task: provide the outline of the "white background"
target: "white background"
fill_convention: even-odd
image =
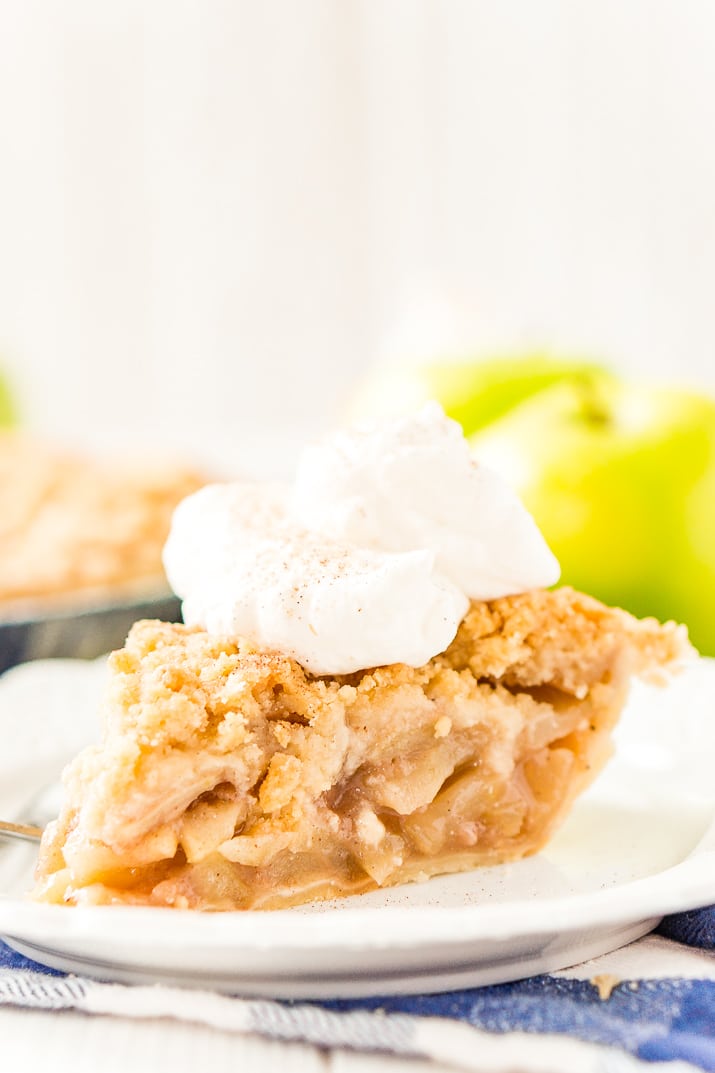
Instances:
[[[27,421],[50,435],[102,446],[162,444],[214,456],[251,440],[268,444],[277,428],[291,444],[340,417],[358,377],[383,352],[397,318],[440,296],[454,309],[459,339],[481,352],[533,345],[607,358],[631,371],[715,386],[715,5],[707,0],[502,0],[192,0],[0,0],[0,359],[16,379]]]

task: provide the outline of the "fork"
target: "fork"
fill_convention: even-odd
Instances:
[[[62,797],[62,784],[58,779],[40,787],[31,800],[25,804],[20,817],[20,822],[0,820],[0,842],[4,839],[20,840],[35,843],[40,841],[46,824],[58,815],[61,807]]]
[[[32,842],[39,842],[43,833],[43,828],[34,825],[15,823],[0,820],[0,838],[14,839]]]

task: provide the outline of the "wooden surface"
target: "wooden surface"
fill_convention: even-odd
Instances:
[[[26,1010],[0,1009],[0,1069],[6,1073],[120,1073],[224,1073],[360,1073],[447,1073],[452,1067],[417,1060],[343,1052],[324,1052],[311,1046],[273,1042],[256,1037],[220,1032],[201,1026],[160,1020],[143,1022],[119,1018],[88,1016],[68,1011],[49,1013]]]

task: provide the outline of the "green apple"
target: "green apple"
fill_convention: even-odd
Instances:
[[[362,415],[404,412],[434,397],[461,423],[478,456],[510,480],[534,516],[562,566],[562,581],[638,614],[686,622],[694,642],[703,653],[715,655],[715,401],[692,392],[623,381],[593,363],[561,360],[535,353],[522,358],[438,362],[382,368],[363,386],[353,409]]]
[[[562,581],[639,614],[686,622],[695,645],[704,653],[715,655],[715,401],[688,391],[622,382],[610,375],[552,385],[525,400],[471,437],[476,456],[502,473],[514,485],[535,518],[562,567]]]
[[[7,380],[0,374],[0,427],[8,426],[14,424],[16,418],[16,414],[10,389]]]
[[[539,353],[516,357],[502,357],[485,360],[461,359],[414,364],[408,362],[377,367],[372,375],[360,386],[351,409],[351,416],[389,416],[412,411],[428,400],[435,399],[440,402],[447,414],[461,424],[467,436],[505,414],[522,401],[556,383],[572,379],[579,383],[605,374],[599,366],[583,361],[570,361]]]

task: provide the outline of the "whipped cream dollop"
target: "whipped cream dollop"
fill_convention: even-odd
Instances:
[[[183,601],[184,620],[213,632],[248,638],[258,646],[289,655],[314,674],[343,674],[396,661],[419,667],[450,645],[472,599],[491,599],[551,585],[559,578],[559,567],[535,523],[510,487],[498,475],[474,459],[458,425],[447,418],[437,403],[429,403],[416,415],[386,424],[367,425],[341,433],[303,453],[293,485],[237,483],[207,486],[182,502],[176,510],[163,558],[169,582]]]

